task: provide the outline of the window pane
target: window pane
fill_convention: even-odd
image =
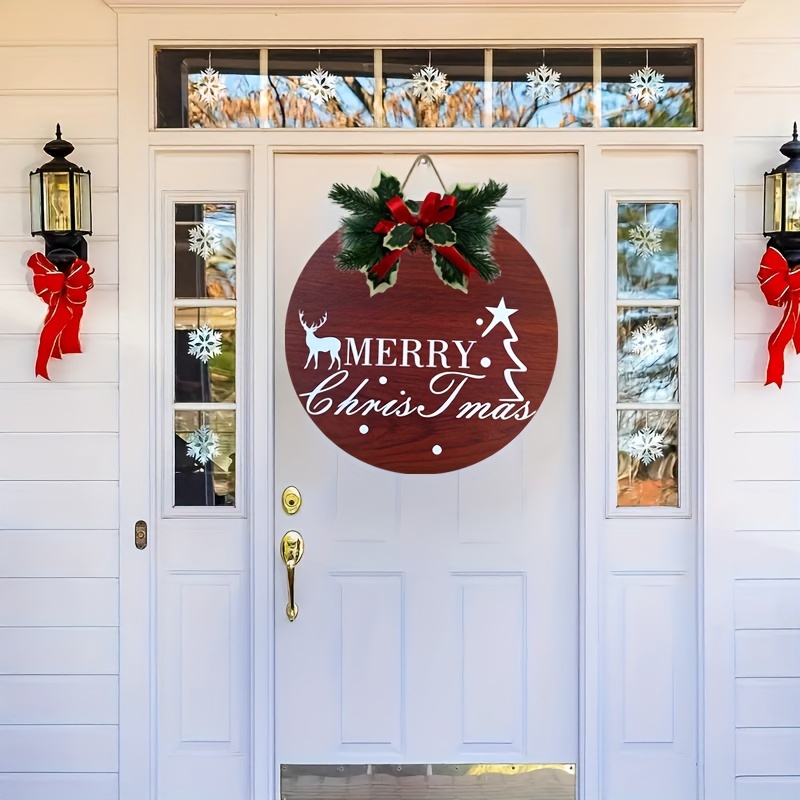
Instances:
[[[175,310],[175,403],[235,402],[235,355],[236,311],[234,307],[218,308],[180,308]]]
[[[796,173],[786,173],[785,177],[786,185],[786,232],[795,232],[800,231],[800,190],[800,176]]]
[[[266,111],[265,127],[324,127],[329,128],[366,127],[374,125],[374,50],[275,50],[268,50],[269,85],[270,89]],[[301,78],[318,69],[328,72],[333,81],[332,88],[333,96],[325,102],[314,102],[301,84]]]
[[[618,478],[617,507],[678,507],[678,412],[671,410],[647,411],[638,410],[630,411],[618,411]]]
[[[617,348],[618,370],[618,401],[627,403],[638,402],[678,402],[678,351],[679,337],[677,308],[657,308],[638,307],[618,309],[618,341]]]
[[[602,49],[602,126],[607,127],[695,127],[695,48],[690,48]],[[642,101],[633,95],[631,84],[631,75],[648,67],[663,78],[663,94],[653,102]]]
[[[592,91],[593,87],[593,55],[592,50],[565,49],[528,50],[493,50],[493,127],[591,127],[593,119]],[[549,97],[533,97],[527,82],[527,75],[544,64],[559,75],[560,82]]]
[[[260,76],[260,54],[258,49],[240,50],[207,50],[161,49],[156,54],[157,128],[182,128],[189,127],[214,128],[259,127],[262,116],[264,83]],[[208,65],[218,72],[225,89],[225,96],[215,103],[209,104],[201,101],[197,94],[197,84]]]
[[[678,203],[618,203],[617,237],[618,299],[677,299],[678,292]]]
[[[781,173],[776,175],[768,175],[765,180],[764,224],[764,233],[779,232],[781,227],[783,176]]]
[[[216,506],[235,505],[236,463],[236,438],[235,411],[175,411],[175,493],[174,506]]]
[[[232,299],[236,298],[236,212],[234,203],[206,204],[181,203],[175,205],[175,297],[180,298],[201,298]]]
[[[383,50],[383,72],[385,89],[383,98],[385,126],[396,128],[421,127],[478,127],[482,125],[484,70],[485,56],[483,50],[404,50]],[[414,74],[430,65],[444,73],[448,82],[444,98],[440,101],[425,102],[412,94],[412,79]]]

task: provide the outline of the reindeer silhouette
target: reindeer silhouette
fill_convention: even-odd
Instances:
[[[314,359],[314,368],[318,368],[318,357],[320,353],[329,353],[331,358],[329,369],[336,365],[341,368],[341,360],[339,354],[341,346],[341,341],[335,337],[316,337],[315,332],[327,321],[327,311],[318,323],[309,325],[305,322],[302,310],[299,310],[299,317],[301,325],[306,332],[306,344],[309,350],[308,358],[303,368],[307,368],[312,358]]]

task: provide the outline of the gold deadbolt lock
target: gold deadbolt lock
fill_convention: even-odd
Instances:
[[[302,504],[302,498],[298,489],[293,486],[287,486],[282,493],[282,505],[283,509],[287,514],[292,515],[296,514],[299,510]]]

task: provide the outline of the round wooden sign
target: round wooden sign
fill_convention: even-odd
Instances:
[[[404,252],[395,287],[371,297],[363,273],[336,270],[334,258],[339,249],[338,233],[327,239],[306,264],[292,293],[286,318],[285,341],[289,373],[300,402],[320,430],[347,453],[371,465],[401,473],[440,473],[467,467],[491,456],[518,435],[536,413],[548,389],[556,363],[558,340],[556,312],[548,286],[536,263],[520,243],[502,227],[495,231],[493,253],[503,274],[491,284],[472,277],[467,294],[444,285],[435,274],[429,254]]]

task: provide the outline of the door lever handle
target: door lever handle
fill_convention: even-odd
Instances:
[[[288,602],[286,608],[287,617],[291,623],[296,619],[299,611],[295,601],[295,569],[302,558],[304,551],[304,541],[302,536],[298,531],[290,530],[283,535],[280,544],[280,552],[282,560],[287,568],[288,590]]]

